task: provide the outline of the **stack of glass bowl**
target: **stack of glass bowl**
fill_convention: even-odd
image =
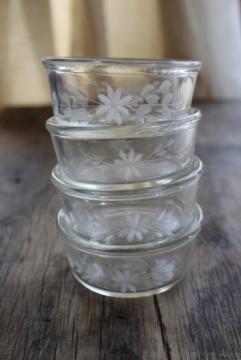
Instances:
[[[86,287],[98,293],[110,296],[125,297],[134,297],[150,295],[168,290],[183,278],[189,268],[193,243],[202,223],[202,212],[196,201],[198,181],[202,172],[202,162],[194,155],[195,139],[198,123],[201,116],[200,111],[191,108],[192,98],[200,63],[193,61],[164,61],[119,59],[45,58],[43,62],[49,77],[54,116],[47,121],[47,128],[51,135],[59,164],[52,171],[52,181],[61,193],[62,205],[57,217],[60,230],[63,235],[67,255],[73,275]]]

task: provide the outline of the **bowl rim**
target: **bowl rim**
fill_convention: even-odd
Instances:
[[[42,62],[47,71],[53,71],[75,73],[79,73],[92,72],[94,68],[96,72],[100,72],[107,66],[109,67],[108,71],[109,73],[111,68],[129,68],[133,69],[131,73],[127,72],[128,75],[135,74],[134,70],[135,68],[136,74],[150,73],[159,74],[170,74],[197,73],[201,70],[201,62],[197,60],[183,60],[167,59],[163,60],[159,59],[137,58],[106,58],[84,57],[55,57],[47,56],[42,59]],[[126,74],[121,71],[121,74]],[[113,73],[118,75],[118,72]]]
[[[171,118],[167,117],[161,117],[159,121],[140,124],[130,123],[122,125],[108,124],[93,124],[74,122],[68,122],[65,120],[61,120],[55,116],[51,117],[47,120],[45,125],[47,129],[52,135],[72,139],[79,139],[83,138],[96,139],[134,138],[147,137],[152,137],[160,135],[169,134],[179,130],[195,126],[201,118],[202,114],[200,110],[196,108],[191,108],[187,113],[181,116],[179,115]]]
[[[60,166],[56,165],[52,171],[51,176],[51,180],[54,186],[62,193],[68,196],[85,200],[106,201],[119,201],[148,199],[160,197],[174,192],[184,186],[193,182],[195,182],[199,179],[203,172],[203,162],[195,155],[190,165],[179,171],[172,174],[146,181],[142,181],[130,183],[105,183],[107,184],[75,181],[75,182],[66,180],[62,175]]]

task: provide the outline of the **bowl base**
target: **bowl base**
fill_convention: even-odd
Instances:
[[[77,273],[73,270],[72,269],[72,274],[74,278],[86,288],[91,291],[104,296],[116,298],[139,298],[151,296],[162,293],[166,292],[183,280],[184,276],[183,276],[168,284],[157,288],[144,291],[134,292],[120,293],[122,292],[109,291],[105,289],[96,287],[87,283],[80,278],[78,273]]]

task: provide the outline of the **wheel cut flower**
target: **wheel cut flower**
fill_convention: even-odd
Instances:
[[[119,88],[115,91],[109,86],[107,86],[107,96],[102,94],[98,95],[99,98],[102,103],[97,109],[96,111],[96,115],[99,116],[105,116],[106,118],[107,123],[116,123],[120,125],[123,123],[123,117],[127,116],[129,115],[129,111],[127,107],[127,106],[130,102],[132,100],[132,96],[130,95],[122,97],[122,90],[123,89]]]
[[[112,278],[113,282],[115,283],[115,287],[119,289],[123,293],[130,291],[131,292],[135,292],[136,290],[135,283],[137,279],[137,275],[132,273],[129,271],[128,270],[124,271],[120,271],[116,270]]]
[[[118,233],[119,237],[126,237],[127,241],[129,242],[133,242],[134,240],[141,241],[143,240],[144,235],[148,233],[148,230],[143,221],[140,215],[141,214],[136,213],[136,214],[127,213],[125,217],[125,222],[124,226],[126,226]]]
[[[120,159],[115,159],[114,164],[118,166],[118,172],[119,172],[124,175],[125,180],[130,180],[134,178],[139,178],[141,174],[138,168],[139,163],[142,158],[142,154],[136,154],[133,149],[131,149],[128,154],[123,152],[122,150],[119,151],[119,155]]]

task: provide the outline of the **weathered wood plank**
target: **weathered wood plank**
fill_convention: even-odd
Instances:
[[[104,298],[87,291],[72,278],[65,260],[55,223],[55,218],[59,197],[49,181],[49,175],[55,159],[49,137],[44,128],[44,121],[50,114],[50,109],[14,109],[6,111],[1,115],[0,126],[0,316],[0,359],[8,360],[49,359],[75,359],[100,360],[137,359],[150,360],[241,359],[241,263],[240,259],[241,243],[241,105],[237,103],[201,105],[204,117],[199,129],[197,151],[207,167],[200,186],[199,198],[205,214],[204,228],[198,239],[191,272],[187,279],[168,293],[144,299],[132,300]]]
[[[240,104],[233,104],[211,104],[202,106],[204,117],[199,129],[197,152],[205,164],[205,171],[200,185],[199,196],[199,201],[203,208],[205,216],[204,226],[198,240],[193,260],[192,271],[189,276],[182,284],[163,296],[158,296],[158,301],[165,325],[171,350],[171,359],[241,359],[241,340],[240,336],[241,322],[241,264],[240,260],[241,244],[241,110]]]
[[[57,193],[50,183],[49,176],[55,159],[49,137],[43,126],[48,111],[21,110],[9,111],[2,115],[0,153],[0,175],[1,179],[0,196],[0,240],[1,244],[0,261],[0,359],[45,359],[85,359],[89,360],[106,359],[155,359],[164,353],[156,311],[152,298],[128,301],[101,297],[86,290],[73,279],[68,269],[55,223],[56,212],[58,205]]]

